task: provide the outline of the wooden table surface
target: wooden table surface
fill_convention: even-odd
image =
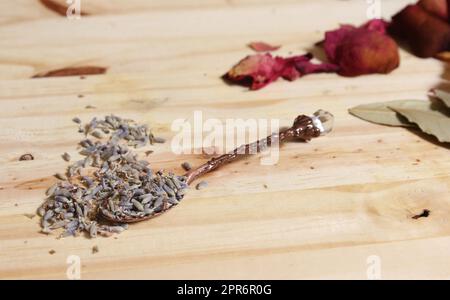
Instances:
[[[245,44],[257,40],[283,45],[278,54],[304,53],[329,30],[344,22],[359,24],[367,20],[368,6],[365,1],[193,0],[81,1],[82,9],[90,15],[77,20],[69,20],[46,7],[38,0],[0,1],[0,278],[66,278],[68,256],[79,256],[81,263],[81,278],[213,279],[217,278],[250,279],[350,278],[367,279],[378,266],[382,278],[450,278],[450,170],[449,149],[406,129],[378,126],[350,116],[347,109],[358,104],[399,99],[425,99],[428,88],[446,85],[449,75],[443,63],[432,59],[418,59],[401,50],[401,67],[388,76],[377,75],[346,79],[333,74],[310,75],[294,82],[279,81],[257,92],[225,84],[219,77],[241,58],[252,53]],[[192,119],[194,110],[202,110],[204,118],[276,118],[288,126],[297,114],[313,112],[322,107],[334,113],[336,120],[334,133],[306,144],[290,143],[282,148],[279,162],[274,166],[261,166],[257,157],[237,162],[207,176],[209,187],[201,191],[193,189],[178,207],[162,217],[135,225],[116,238],[87,239],[83,237],[59,239],[39,233],[38,218],[29,219],[24,214],[33,213],[45,197],[44,190],[57,180],[51,175],[67,167],[60,154],[68,152],[77,158],[76,143],[81,138],[71,118],[78,116],[84,121],[112,113],[148,123],[158,135],[168,139],[168,143],[149,147],[156,152],[148,157],[152,167],[182,172],[180,165],[185,160],[197,165],[205,161],[204,155],[174,155],[170,149],[171,123],[178,118]],[[108,67],[107,74],[94,76],[30,79],[34,74],[84,64]],[[387,18],[410,1],[382,1],[381,14]],[[432,215],[416,220],[410,218],[428,208]],[[33,153],[35,161],[17,161],[23,153]],[[91,253],[96,244],[99,253]],[[97,109],[84,109],[91,104]]]

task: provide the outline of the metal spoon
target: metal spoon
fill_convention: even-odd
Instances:
[[[277,141],[280,143],[292,138],[295,138],[307,141],[328,133],[332,130],[334,119],[332,114],[323,110],[319,110],[312,115],[314,116],[299,115],[295,120],[292,127],[281,131],[277,134],[273,134],[264,139],[245,145],[239,147],[229,153],[213,158],[204,164],[195,169],[191,170],[185,174],[187,184],[191,184],[195,180],[209,172],[213,171],[223,165],[234,161],[243,154],[246,154],[259,152]],[[109,221],[119,223],[134,223],[150,219],[159,216],[167,211],[176,205],[170,205],[164,204],[161,210],[152,214],[143,216],[133,216],[122,212],[119,216],[110,212],[107,207],[107,201],[105,201],[99,209],[101,217]]]

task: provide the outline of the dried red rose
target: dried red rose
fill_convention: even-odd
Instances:
[[[449,7],[449,3],[450,1],[446,0],[421,0],[416,4],[420,6],[426,11],[446,21],[449,21],[449,12],[448,14]]]
[[[225,78],[232,82],[239,83],[243,85],[249,85],[252,90],[256,90],[261,88],[273,81],[279,78],[284,66],[284,60],[281,58],[273,57],[269,54],[259,54],[248,56],[242,60],[229,71],[225,76]]]
[[[357,76],[367,74],[379,73],[386,74],[398,67],[399,63],[399,57],[398,48],[396,42],[390,37],[386,33],[388,23],[382,20],[376,19],[369,22],[359,27],[348,25],[343,25],[337,30],[325,32],[325,40],[321,43],[330,62],[337,65],[339,69],[338,73],[343,76]]]
[[[248,46],[253,50],[257,52],[268,52],[278,50],[281,46],[278,45],[276,46],[271,45],[264,42],[251,42]]]
[[[310,54],[296,56],[285,58],[279,56],[273,57],[270,53],[258,54],[248,56],[235,65],[224,77],[228,82],[236,83],[250,87],[251,90],[257,90],[276,80],[281,77],[287,80],[294,80],[306,74],[326,72],[336,72],[337,68],[335,65],[326,63],[318,64],[313,64],[310,60],[314,57]]]
[[[440,52],[450,50],[450,26],[446,19],[441,7],[441,13],[435,13],[440,10],[431,8],[432,6],[428,3],[426,6],[423,1],[422,4],[410,5],[405,8],[393,17],[392,24],[389,29],[392,34],[406,41],[414,54],[420,57],[431,57],[436,55]]]

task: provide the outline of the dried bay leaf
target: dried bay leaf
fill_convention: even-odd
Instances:
[[[418,125],[423,132],[433,135],[441,142],[450,142],[450,115],[444,111],[444,107],[427,101],[414,100],[410,100],[388,105],[388,107],[405,117],[409,121]]]
[[[411,123],[404,117],[389,108],[390,105],[394,105],[412,100],[394,100],[396,101],[380,102],[360,105],[349,109],[349,113],[357,117],[370,122],[384,125],[395,126],[414,127],[415,125]]]
[[[450,108],[450,93],[446,92],[442,90],[437,89],[432,91],[435,97],[439,98],[446,106]]]

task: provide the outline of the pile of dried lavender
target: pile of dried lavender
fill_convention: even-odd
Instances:
[[[80,118],[73,118],[74,122],[80,125],[79,132],[84,133],[85,137],[80,143],[82,149],[79,153],[86,157],[69,166],[65,175],[57,174],[58,182],[47,190],[48,197],[43,205],[38,209],[38,214],[43,218],[41,224],[43,233],[49,233],[53,230],[61,228],[65,229],[61,237],[79,234],[85,232],[91,237],[95,237],[99,234],[105,236],[121,232],[127,228],[127,224],[111,224],[101,220],[98,216],[98,212],[101,208],[104,215],[142,217],[157,213],[179,203],[183,196],[187,186],[185,177],[172,174],[164,174],[163,171],[154,172],[150,169],[147,161],[138,159],[138,155],[128,147],[136,148],[163,141],[152,135],[147,126],[135,124],[133,121],[110,115],[101,120],[93,119],[86,125],[81,125]],[[62,155],[66,162],[70,160],[70,155]]]

